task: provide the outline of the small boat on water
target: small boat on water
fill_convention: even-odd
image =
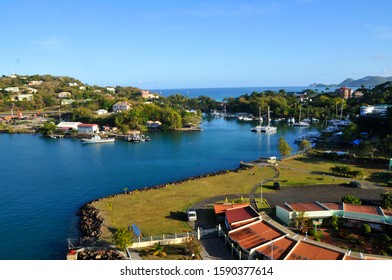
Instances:
[[[115,142],[115,138],[102,138],[98,135],[95,135],[89,138],[85,138],[81,139],[82,143],[91,144],[107,143],[111,143]]]
[[[143,142],[150,141],[150,137],[148,136],[144,136],[146,135],[142,134],[134,133],[136,134],[131,134],[126,136],[125,140],[129,142]]]

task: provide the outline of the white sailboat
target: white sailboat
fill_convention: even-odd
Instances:
[[[310,124],[306,122],[301,121],[301,108],[300,106],[299,118],[298,122],[297,122],[292,125],[296,126],[301,127],[306,127],[310,126]]]
[[[261,127],[261,132],[263,132],[267,134],[272,134],[277,132],[277,127],[271,126],[270,123],[270,114],[269,105],[268,108],[268,122],[267,126],[265,126]]]
[[[252,132],[256,132],[259,133],[263,131],[261,131],[262,125],[262,123],[261,110],[259,106],[259,125],[256,126],[250,129]]]

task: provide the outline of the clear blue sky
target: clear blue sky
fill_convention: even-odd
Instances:
[[[303,86],[314,82],[329,83],[338,83],[349,77],[356,79],[369,75],[392,76],[392,0],[369,1],[347,0],[232,0],[189,1],[181,0],[149,1],[132,0],[128,1],[104,0],[86,1],[62,0],[0,0],[0,75],[14,73],[23,75],[46,74],[71,76],[91,85],[128,85],[143,88],[241,87],[250,86]]]

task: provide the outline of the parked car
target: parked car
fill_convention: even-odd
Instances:
[[[280,183],[278,182],[274,182],[273,186],[275,190],[279,190],[280,188]]]
[[[350,181],[349,185],[352,187],[357,188],[361,188],[361,184],[359,182],[355,181]]]

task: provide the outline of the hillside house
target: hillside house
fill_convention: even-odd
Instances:
[[[113,113],[114,112],[118,112],[127,111],[127,110],[131,109],[131,106],[128,102],[124,101],[120,101],[116,103],[112,106]]]
[[[61,92],[59,93],[58,94],[58,98],[70,98],[71,97],[71,93],[69,92]]]

